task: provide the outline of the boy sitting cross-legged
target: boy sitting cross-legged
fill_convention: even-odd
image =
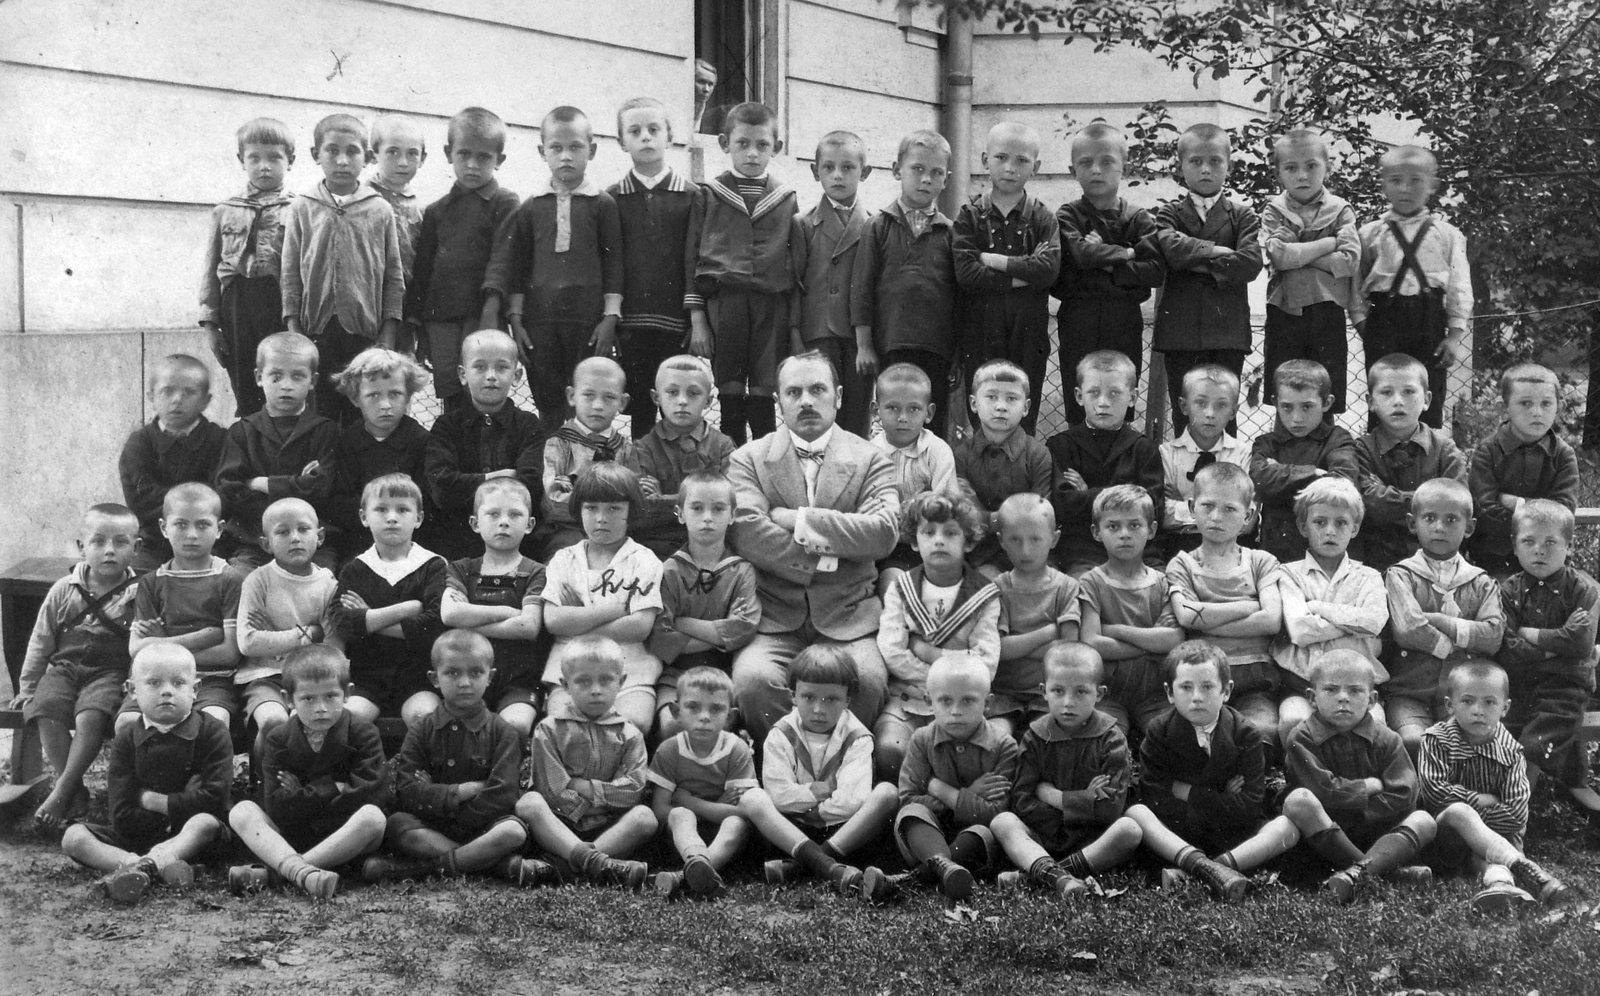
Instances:
[[[1017,772],[1019,749],[1012,737],[999,735],[983,717],[989,700],[990,670],[985,661],[965,652],[943,655],[928,671],[927,695],[934,712],[932,723],[914,732],[899,775],[900,808],[894,819],[894,834],[900,852],[920,880],[936,882],[947,898],[957,902],[971,895],[975,872],[982,874],[993,870],[999,853],[990,822],[1005,811]]]
[[[1263,825],[1260,816],[1264,793],[1265,760],[1262,733],[1228,703],[1234,686],[1229,657],[1217,644],[1195,639],[1177,646],[1168,656],[1163,669],[1170,708],[1148,726],[1141,751],[1143,802],[1129,808],[1127,815],[1140,825],[1145,846],[1184,873],[1202,879],[1221,900],[1238,901],[1249,887],[1244,873],[1290,850],[1300,837],[1292,822],[1281,814]]]
[[[1286,743],[1295,727],[1312,713],[1310,677],[1317,660],[1332,650],[1351,649],[1372,663],[1376,681],[1387,681],[1388,673],[1377,661],[1380,648],[1379,636],[1388,620],[1388,604],[1382,580],[1376,572],[1348,556],[1348,546],[1360,527],[1364,509],[1359,494],[1350,482],[1333,478],[1314,482],[1295,499],[1295,513],[1310,549],[1302,559],[1280,564],[1278,579],[1285,628],[1272,643],[1272,654],[1279,667],[1281,693],[1278,712],[1279,743]],[[1383,722],[1382,706],[1372,705],[1379,722]]]
[[[860,685],[857,671],[845,648],[837,645],[813,645],[802,650],[788,667],[788,681],[796,707],[773,726],[762,748],[762,787],[744,792],[738,807],[769,843],[791,857],[768,860],[763,871],[768,886],[793,882],[804,870],[823,879],[845,896],[853,890],[872,902],[887,898],[891,886],[875,867],[863,871],[844,863],[848,855],[883,835],[900,802],[895,786],[887,782],[873,783],[873,738],[848,708]]]
[[[1517,735],[1528,762],[1529,781],[1535,784],[1542,773],[1553,776],[1566,788],[1584,791],[1587,784],[1586,750],[1578,734],[1589,698],[1595,692],[1596,632],[1600,617],[1600,587],[1589,574],[1566,564],[1575,526],[1572,510],[1553,501],[1536,499],[1520,504],[1513,516],[1517,559],[1523,569],[1503,583],[1501,591],[1506,633],[1498,659],[1510,676],[1511,704],[1506,725]]]
[[[732,705],[732,681],[726,671],[704,666],[690,669],[677,681],[675,711],[681,732],[660,744],[651,762],[648,777],[653,787],[652,811],[659,824],[668,827],[674,847],[684,862],[683,871],[658,873],[655,882],[657,891],[671,899],[686,887],[698,895],[715,895],[724,886],[719,871],[737,854],[749,832],[749,825],[738,807],[742,794],[758,785],[751,746],[725,728]],[[714,831],[709,845],[699,829],[703,823]]]
[[[23,709],[25,722],[36,723],[45,759],[57,776],[54,785],[33,816],[36,827],[57,831],[88,810],[89,796],[82,779],[113,729],[113,721],[122,702],[130,662],[129,631],[136,609],[137,577],[130,568],[140,548],[138,519],[128,507],[109,503],[92,506],[83,517],[76,545],[84,560],[52,585],[40,608],[27,647],[12,709]]]
[[[992,360],[981,365],[971,378],[969,404],[979,423],[971,436],[952,445],[959,487],[975,497],[981,510],[988,514],[989,533],[969,555],[971,564],[994,574],[1009,567],[996,536],[999,506],[1011,495],[1030,492],[1048,500],[1053,497],[1055,473],[1054,461],[1047,447],[1020,426],[1029,409],[1029,379],[1019,366],[1006,360]]]
[[[435,875],[457,876],[489,869],[519,885],[537,885],[555,878],[548,864],[519,857],[529,834],[524,822],[512,813],[519,786],[520,737],[508,723],[490,711],[482,698],[493,676],[494,654],[487,638],[467,630],[449,630],[433,642],[430,678],[439,693],[439,707],[409,728],[397,760],[397,810],[388,817],[384,844],[405,857],[397,859],[375,854],[363,862],[362,878],[370,882]]]
[[[1276,392],[1277,419],[1274,429],[1254,441],[1249,469],[1262,504],[1258,544],[1285,564],[1303,557],[1307,544],[1302,530],[1296,530],[1296,498],[1310,483],[1327,476],[1342,477],[1353,484],[1359,479],[1354,443],[1349,433],[1324,418],[1335,401],[1328,372],[1322,365],[1307,360],[1291,360],[1278,367],[1272,374]]]
[[[1450,717],[1425,731],[1417,763],[1421,803],[1438,821],[1437,849],[1450,864],[1464,863],[1481,877],[1484,888],[1472,897],[1472,905],[1481,912],[1501,912],[1535,898],[1552,905],[1561,904],[1571,895],[1565,885],[1521,853],[1531,793],[1519,744],[1501,722],[1509,703],[1509,680],[1503,669],[1489,662],[1463,662],[1452,667],[1447,678]]]
[[[960,493],[927,493],[915,497],[902,513],[902,534],[910,534],[922,561],[920,566],[899,574],[886,587],[877,641],[890,675],[887,703],[875,727],[877,776],[885,780],[897,778],[906,747],[915,730],[928,723],[931,712],[926,681],[930,665],[952,651],[963,651],[982,662],[993,677],[999,658],[999,589],[966,563],[964,557],[982,534],[982,516],[970,499]]]
[[[1127,356],[1107,349],[1085,355],[1077,364],[1075,396],[1086,420],[1050,438],[1046,444],[1060,474],[1055,500],[1063,521],[1067,523],[1058,549],[1064,570],[1079,577],[1090,567],[1105,562],[1107,553],[1092,531],[1093,510],[1097,497],[1107,488],[1118,485],[1137,485],[1148,492],[1155,508],[1163,508],[1163,468],[1159,449],[1153,441],[1126,423],[1137,386],[1137,368]],[[1160,564],[1159,545],[1152,544],[1148,549],[1151,560]],[[1156,526],[1153,522],[1149,540],[1154,540]]]
[[[1160,660],[1184,638],[1171,607],[1170,588],[1165,574],[1143,563],[1143,555],[1154,530],[1154,505],[1147,490],[1133,485],[1118,485],[1101,490],[1094,502],[1092,529],[1109,554],[1108,562],[1090,569],[1079,581],[1080,640],[1093,649],[1105,663],[1107,694],[1099,708],[1112,716],[1124,734],[1136,722],[1141,728],[1165,708],[1160,676]]]
[[[1284,745],[1289,790],[1282,811],[1294,824],[1304,844],[1339,870],[1322,885],[1342,903],[1350,903],[1364,883],[1390,874],[1417,885],[1431,885],[1431,872],[1424,866],[1405,865],[1435,838],[1436,823],[1428,813],[1417,809],[1417,773],[1399,737],[1369,713],[1376,682],[1373,663],[1352,649],[1328,651],[1313,666],[1309,677],[1316,710],[1297,726]]]
[[[625,677],[622,647],[606,636],[583,635],[557,649],[564,696],[551,702],[551,710],[535,730],[533,744],[534,790],[523,794],[515,809],[565,880],[577,875],[594,882],[638,890],[649,872],[644,861],[623,860],[650,839],[660,826],[655,815],[642,801],[647,778],[645,743],[641,732],[617,713],[614,706]]]
[[[1240,547],[1237,539],[1252,518],[1254,487],[1246,471],[1234,464],[1214,463],[1196,474],[1191,505],[1203,541],[1197,550],[1177,553],[1166,570],[1172,612],[1189,637],[1207,640],[1219,647],[1231,668],[1226,682],[1232,689],[1234,706],[1269,744],[1276,745],[1278,717],[1275,698],[1280,676],[1271,656],[1271,641],[1282,628],[1281,597],[1277,580],[1278,562],[1268,551]]]
[[[1081,612],[1078,581],[1048,565],[1048,556],[1061,536],[1051,504],[1038,496],[1026,492],[1006,499],[999,511],[1001,545],[1014,566],[994,579],[1000,593],[1000,660],[993,684],[993,704],[986,714],[1000,732],[1013,733],[1048,711],[1043,692],[1045,677],[1044,659],[1048,650],[1058,639],[1078,642]]]
[[[1385,580],[1391,621],[1382,656],[1391,678],[1381,687],[1388,725],[1398,733],[1414,757],[1425,730],[1446,716],[1446,678],[1459,663],[1490,660],[1500,649],[1504,628],[1499,584],[1485,571],[1466,562],[1460,553],[1464,541],[1473,531],[1471,494],[1464,483],[1441,477],[1423,482],[1416,489],[1407,518],[1420,544],[1419,551],[1388,569]]]
[[[377,850],[385,837],[386,819],[383,809],[390,794],[381,741],[375,727],[350,715],[343,707],[349,676],[349,663],[338,649],[325,645],[308,645],[292,652],[284,664],[283,683],[294,705],[294,715],[267,738],[264,765],[264,804],[249,799],[237,803],[228,815],[231,828],[264,864],[235,866],[229,870],[229,890],[237,895],[284,881],[317,898],[332,898],[340,881],[336,869]]]
[[[1136,851],[1141,839],[1140,825],[1123,813],[1132,772],[1127,742],[1111,716],[1094,708],[1106,693],[1104,663],[1091,647],[1064,642],[1053,645],[1046,657],[1045,693],[1050,712],[1032,723],[1023,737],[1018,773],[1008,801],[1012,812],[997,815],[990,826],[1010,859],[1023,873],[1006,874],[1003,884],[1020,882],[1049,889],[1062,899],[1085,893],[1082,877],[1120,865]]]
[[[73,824],[62,837],[62,852],[78,863],[109,874],[99,882],[113,901],[134,904],[155,880],[177,888],[192,885],[195,873],[188,863],[227,839],[226,817],[232,776],[232,751],[226,726],[193,707],[197,675],[192,653],[178,644],[154,644],[140,653],[132,663],[127,687],[140,708],[141,722],[120,729],[113,744],[108,773],[109,825]]]

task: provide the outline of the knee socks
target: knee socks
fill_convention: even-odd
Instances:
[[[951,859],[965,868],[982,871],[990,866],[991,856],[984,838],[979,834],[963,831],[956,836],[949,849]]]
[[[1338,869],[1343,869],[1361,860],[1364,856],[1339,826],[1332,826],[1327,829],[1307,836],[1304,841],[1318,854]]]
[[[794,851],[792,855],[797,861],[818,877],[826,879],[831,877],[840,864],[825,851],[822,846],[811,840],[804,840]]]
[[[924,863],[935,857],[951,857],[951,851],[942,831],[938,828],[919,819],[905,819],[900,829],[906,848],[919,863]]]
[[[742,445],[748,441],[746,416],[747,408],[746,396],[739,394],[722,394],[719,399],[721,412],[720,417],[720,431],[736,445]]]
[[[746,414],[751,438],[758,439],[774,432],[776,427],[776,412],[773,399],[769,396],[756,395],[746,398]]]
[[[1065,871],[1078,878],[1085,878],[1092,874],[1093,870],[1083,850],[1079,849],[1060,862]]]
[[[1421,841],[1409,826],[1402,825],[1381,836],[1366,854],[1369,875],[1377,877],[1390,873],[1411,861],[1421,850]]]

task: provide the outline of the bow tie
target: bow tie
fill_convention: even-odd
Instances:
[[[824,450],[815,450],[803,448],[797,445],[794,449],[798,459],[803,460],[811,460],[820,465],[824,461]]]
[[[690,584],[689,593],[698,593],[709,594],[713,592],[722,573],[721,569],[708,570],[701,568],[697,568],[698,573],[695,581]]]
[[[1216,457],[1214,453],[1210,451],[1202,451],[1198,455],[1193,469],[1186,475],[1188,480],[1192,482],[1200,471],[1216,462]]]
[[[615,460],[616,452],[616,446],[612,440],[593,440],[593,447],[592,462],[610,462]]]

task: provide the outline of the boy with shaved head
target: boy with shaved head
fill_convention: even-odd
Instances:
[[[1018,363],[1028,375],[1032,388],[1029,413],[1023,420],[1024,430],[1033,433],[1039,409],[1048,353],[1048,292],[1058,273],[1061,259],[1059,226],[1052,212],[1038,199],[1027,195],[1026,184],[1039,168],[1040,137],[1035,130],[1015,122],[1000,122],[990,130],[982,160],[990,179],[990,190],[978,193],[959,210],[954,229],[954,253],[959,290],[958,336],[967,383],[983,362],[1007,358]]]

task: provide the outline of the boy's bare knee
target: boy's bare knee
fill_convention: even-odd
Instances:
[[[233,830],[241,831],[260,824],[265,815],[260,806],[251,800],[245,800],[237,803],[229,810],[228,821]]]
[[[381,809],[376,805],[368,804],[359,808],[351,818],[352,824],[358,829],[366,833],[371,833],[381,835],[387,826],[387,818]]]
[[[1137,821],[1125,814],[1114,822],[1108,830],[1108,836],[1113,840],[1126,845],[1138,845],[1143,839],[1143,830]]]
[[[1404,824],[1417,836],[1419,843],[1425,846],[1433,841],[1437,833],[1437,824],[1434,818],[1423,810],[1416,810],[1406,817]]]
[[[684,828],[695,829],[698,825],[698,816],[688,809],[681,807],[674,807],[669,811],[667,823],[669,828],[675,831]]]
[[[1295,788],[1285,797],[1283,805],[1283,814],[1298,824],[1305,820],[1313,819],[1326,815],[1320,802],[1313,793],[1304,788]]]
[[[83,824],[76,823],[68,826],[62,837],[61,846],[63,853],[75,858],[79,857],[85,846],[96,839]]]
[[[897,805],[899,797],[897,785],[886,781],[879,781],[874,784],[869,796],[869,801]]]
[[[191,830],[201,834],[213,836],[219,833],[223,828],[223,822],[211,813],[199,813],[190,817],[184,825],[183,830],[187,831]]]
[[[531,791],[524,794],[516,803],[514,809],[515,815],[531,826],[537,822],[550,820],[554,816],[542,794],[536,791]]]
[[[1477,813],[1471,806],[1463,802],[1455,802],[1445,807],[1435,818],[1436,827],[1456,828],[1470,823]]]

